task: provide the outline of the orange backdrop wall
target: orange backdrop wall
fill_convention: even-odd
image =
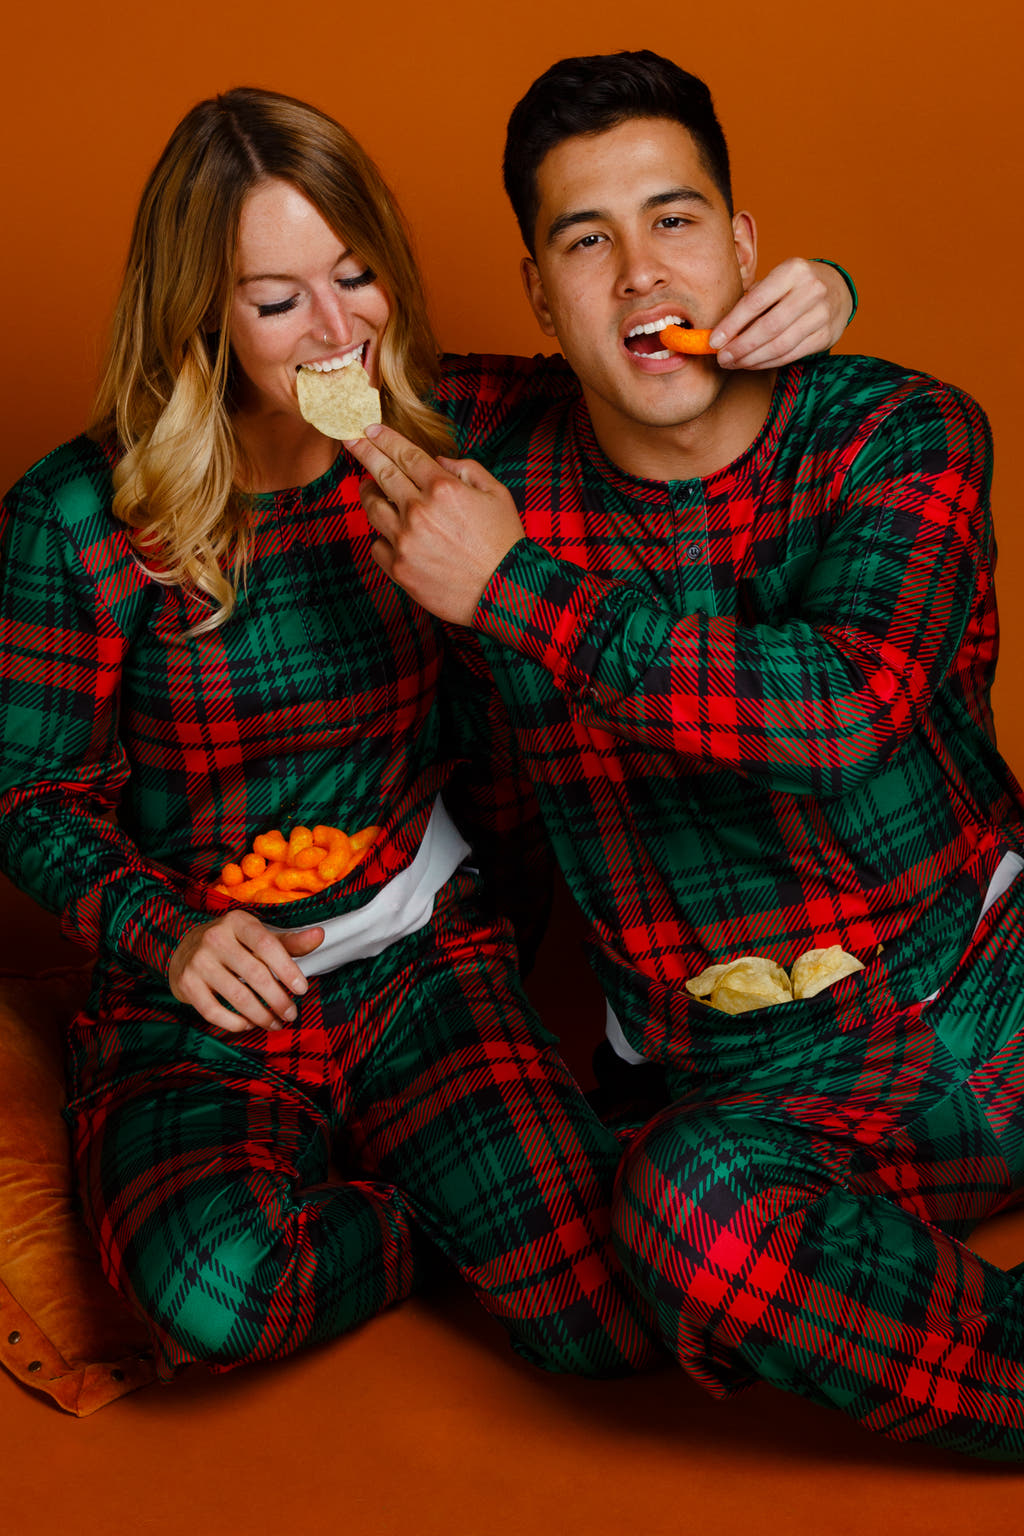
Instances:
[[[1004,659],[996,703],[1003,751],[1024,770],[1024,711],[1017,684],[1024,671],[1024,473],[1021,466],[1022,274],[1018,0],[872,0],[833,9],[817,0],[758,0],[629,6],[618,0],[519,0],[509,6],[475,0],[340,6],[320,0],[178,0],[167,8],[119,0],[21,5],[5,24],[0,265],[4,396],[0,478],[5,486],[45,450],[80,428],[85,419],[135,203],[145,176],[174,124],[195,100],[235,84],[258,84],[305,97],[342,119],[371,150],[396,191],[415,233],[441,342],[449,349],[538,350],[541,344],[518,285],[519,240],[500,187],[499,164],[506,113],[537,73],[563,54],[652,46],[708,79],[731,142],[737,199],[756,213],[762,232],[762,271],[785,254],[830,254],[850,265],[861,288],[862,308],[845,348],[880,354],[960,383],[986,406],[995,430]]]

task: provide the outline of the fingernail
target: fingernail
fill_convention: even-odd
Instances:
[[[357,446],[359,439],[342,440],[342,444],[345,449],[351,452]]]
[[[285,1020],[290,1023],[295,1021],[297,1017],[297,1008],[292,1007],[287,1009],[284,1016]]]
[[[729,366],[734,362],[734,354],[728,350],[717,352],[717,359],[720,365]]]
[[[372,438],[378,436],[383,429],[382,424],[374,423],[369,425],[365,429],[365,436]]]
[[[717,351],[724,343],[726,338],[724,333],[719,330],[712,333],[709,339],[709,345]]]

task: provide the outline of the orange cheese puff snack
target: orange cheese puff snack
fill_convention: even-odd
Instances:
[[[362,829],[351,835],[350,841],[354,852],[360,853],[364,852],[380,833],[380,826],[372,825]]]
[[[675,325],[668,325],[659,332],[659,338],[670,350],[680,353],[692,355],[713,355],[713,350],[709,344],[711,330],[687,328]]]
[[[267,866],[267,860],[258,853],[249,853],[241,861],[241,868],[245,877],[251,880],[265,873]]]
[[[286,866],[280,863],[273,863],[266,866],[262,872],[238,885],[231,888],[229,893],[238,901],[251,901],[259,899],[259,894],[276,883],[277,878],[285,871]]]
[[[315,869],[327,855],[327,850],[315,844],[312,847],[300,850],[290,862],[290,867],[301,869]]]
[[[291,831],[288,841],[288,862],[292,863],[298,853],[313,845],[313,833],[308,827],[296,826]]]
[[[263,857],[268,860],[284,862],[288,859],[289,843],[277,829],[260,835],[254,839],[253,846],[254,853]]]
[[[228,863],[223,866],[221,873],[221,880],[224,887],[233,887],[242,884],[246,878],[242,869],[237,863]]]
[[[296,868],[292,865],[281,870],[275,878],[274,884],[281,891],[301,891],[312,893],[320,891],[323,887],[324,883],[317,870]]]

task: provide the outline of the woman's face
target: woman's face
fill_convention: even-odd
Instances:
[[[258,185],[244,201],[240,218],[235,281],[229,325],[230,342],[242,377],[238,395],[243,408],[276,409],[298,414],[296,376],[300,365],[342,363],[359,356],[373,386],[380,388],[379,345],[390,310],[389,300],[375,276],[332,230],[305,196],[288,182],[271,178]]]

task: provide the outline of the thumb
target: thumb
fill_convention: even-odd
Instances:
[[[452,459],[440,456],[437,462],[449,473],[474,489],[487,491],[496,483],[493,477],[477,461]]]
[[[308,954],[322,943],[324,938],[324,930],[320,927],[313,927],[295,931],[288,931],[279,935],[285,948],[290,955],[297,956]]]

